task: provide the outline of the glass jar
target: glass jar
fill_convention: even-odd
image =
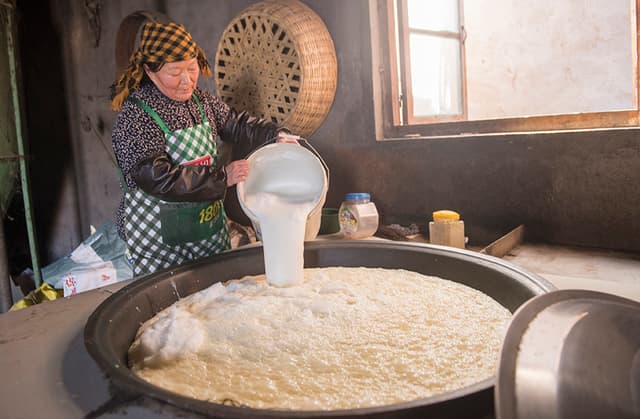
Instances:
[[[378,228],[379,216],[375,204],[371,202],[369,193],[348,193],[340,207],[339,214],[340,229],[344,237],[348,239],[358,239],[370,237],[376,232]]]

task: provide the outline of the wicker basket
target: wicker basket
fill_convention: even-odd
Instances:
[[[307,137],[319,127],[331,107],[335,94],[337,79],[337,62],[333,41],[324,23],[310,8],[297,0],[266,0],[248,7],[232,20],[223,33],[217,49],[214,73],[219,96],[228,104],[238,110],[243,110],[287,127],[297,134]]]

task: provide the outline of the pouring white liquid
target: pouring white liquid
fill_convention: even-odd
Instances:
[[[263,245],[266,280],[271,285],[282,287],[297,285],[303,282],[304,257],[304,240],[313,240],[319,229],[319,217],[328,187],[328,178],[325,167],[317,154],[298,144],[286,143],[274,143],[260,148],[247,157],[250,169],[246,181],[238,183],[237,188],[239,203],[251,221],[256,231],[260,234]]]
[[[264,255],[266,280],[271,285],[282,287],[297,285],[304,281],[304,240],[307,217],[317,203],[317,199],[306,201],[298,201],[276,194],[264,192],[245,195],[245,205],[253,212],[260,226]]]

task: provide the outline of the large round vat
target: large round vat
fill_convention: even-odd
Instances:
[[[89,352],[117,389],[134,397],[139,395],[165,402],[182,410],[185,416],[232,418],[423,418],[466,418],[491,417],[494,413],[493,378],[437,396],[386,406],[345,410],[315,411],[291,411],[263,410],[221,405],[184,397],[152,385],[134,375],[128,368],[127,352],[140,325],[179,299],[205,288],[217,282],[264,273],[262,246],[253,246],[220,254],[201,261],[141,278],[112,295],[99,306],[90,317],[85,328],[85,343]],[[305,267],[327,267],[331,266],[399,268],[436,276],[461,283],[486,293],[512,312],[531,298],[555,289],[552,285],[540,277],[499,259],[469,251],[430,245],[381,241],[315,241],[305,243]]]

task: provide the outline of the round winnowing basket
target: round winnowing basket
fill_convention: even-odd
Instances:
[[[327,28],[317,14],[298,0],[266,0],[248,7],[232,20],[222,34],[217,50],[214,73],[219,96],[231,107],[274,122],[287,128],[306,138],[318,128],[326,116],[334,99],[337,81],[337,63],[334,45]]]

